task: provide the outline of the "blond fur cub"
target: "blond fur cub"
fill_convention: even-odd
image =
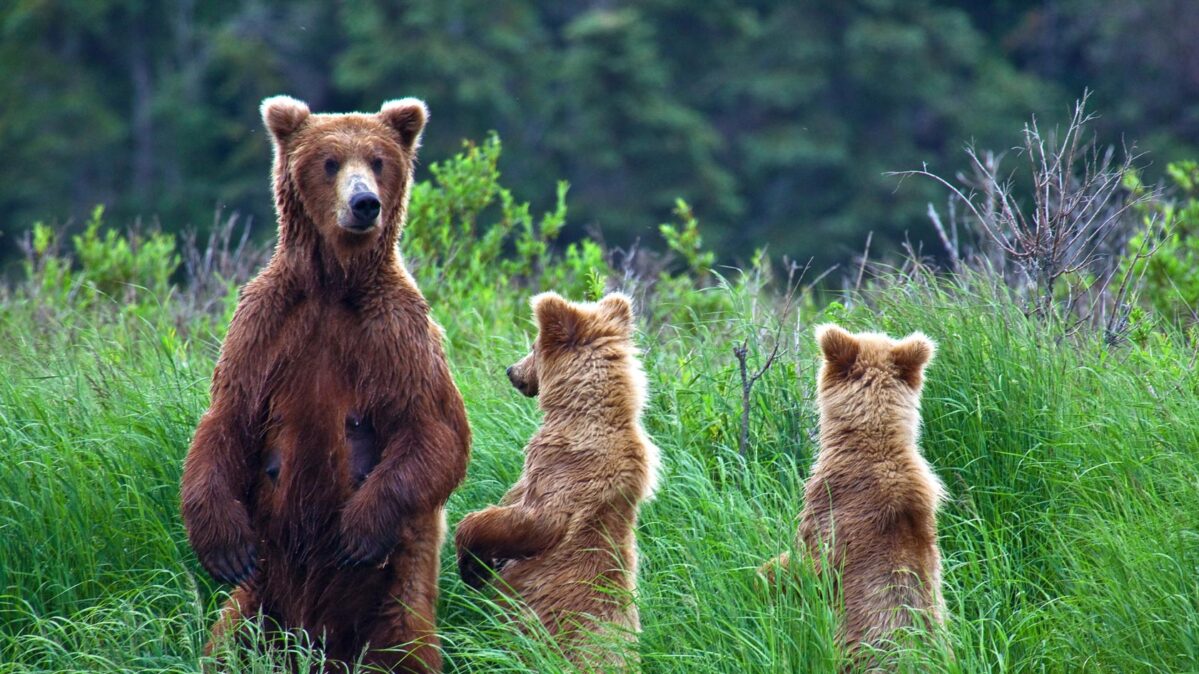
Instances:
[[[935,343],[919,332],[898,341],[876,333],[851,334],[834,325],[817,327],[816,335],[824,360],[819,376],[820,449],[806,486],[797,547],[810,555],[816,569],[833,568],[843,597],[844,613],[838,636],[851,654],[862,644],[881,645],[903,627],[942,622],[941,567],[936,528],[937,511],[945,490],[917,446],[920,423],[919,409],[924,370],[934,355]]]
[[[507,370],[512,384],[525,395],[537,396],[544,416],[541,428],[526,446],[523,475],[498,504],[468,515],[458,526],[455,539],[460,573],[465,582],[478,588],[497,574],[500,590],[519,596],[576,663],[594,666],[621,656],[586,647],[586,634],[603,625],[615,625],[630,636],[640,629],[633,597],[637,564],[635,528],[640,503],[652,496],[657,480],[659,453],[642,428],[640,419],[645,400],[645,380],[632,339],[634,318],[629,298],[612,293],[596,304],[570,303],[552,292],[535,296],[531,302],[539,331],[532,353]]]

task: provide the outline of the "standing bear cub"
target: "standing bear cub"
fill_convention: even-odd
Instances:
[[[236,631],[241,620],[262,617],[265,630],[303,628],[333,661],[365,663],[403,671],[440,671],[434,616],[445,501],[464,477],[471,438],[462,400],[449,372],[439,336],[425,300],[403,265],[395,246],[405,218],[417,149],[428,112],[415,98],[389,102],[376,114],[312,114],[304,103],[284,96],[264,100],[261,111],[274,145],[274,190],[278,220],[278,244],[269,263],[243,290],[213,375],[210,409],[202,416],[186,460],[182,481],[182,511],[190,542],[203,566],[218,580],[238,585],[212,632],[209,650]]]
[[[852,655],[863,643],[879,647],[902,627],[942,622],[944,613],[941,595],[941,562],[937,541],[936,514],[945,493],[941,483],[919,451],[920,401],[924,369],[934,355],[935,344],[918,332],[898,341],[873,333],[850,334],[834,325],[819,326],[816,335],[824,360],[819,376],[820,448],[804,491],[805,504],[800,519],[797,547],[809,555],[817,571],[832,570],[841,591],[844,612],[839,630],[840,641]],[[788,565],[785,555],[763,569]]]
[[[640,503],[654,494],[660,454],[640,425],[647,387],[632,339],[634,317],[629,299],[612,293],[596,304],[573,304],[553,293],[543,293],[531,301],[539,332],[532,352],[507,371],[512,384],[526,396],[537,396],[544,415],[542,427],[526,446],[523,474],[498,505],[470,514],[458,526],[456,537],[460,575],[470,586],[481,587],[495,571],[501,590],[519,597],[577,665],[592,666],[622,660],[619,650],[588,647],[588,633],[616,625],[619,636],[630,637],[639,629],[638,611],[633,601],[637,563],[635,528]]]

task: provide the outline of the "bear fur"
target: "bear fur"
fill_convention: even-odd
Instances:
[[[274,147],[273,181],[278,219],[278,244],[268,265],[243,290],[213,375],[210,406],[199,423],[184,466],[181,500],[189,541],[203,566],[219,581],[238,585],[213,630],[209,651],[234,632],[242,619],[262,615],[265,629],[305,629],[331,660],[347,662],[364,655],[365,663],[402,671],[440,671],[441,661],[434,625],[440,549],[445,534],[443,505],[465,475],[471,438],[462,399],[450,375],[438,330],[424,298],[403,265],[395,246],[405,218],[419,140],[428,112],[415,98],[389,102],[376,114],[312,114],[304,103],[284,96],[264,100],[261,110]]]
[[[919,332],[897,341],[876,333],[851,334],[832,324],[818,327],[816,335],[824,359],[818,382],[820,449],[804,490],[805,503],[800,520],[796,547],[809,555],[818,574],[823,567],[835,569],[844,609],[838,638],[851,655],[863,644],[878,646],[894,636],[898,628],[942,623],[945,614],[941,592],[941,565],[936,526],[937,512],[946,492],[917,447],[920,423],[919,407],[925,368],[935,354],[935,343]],[[774,563],[785,567],[789,561],[785,555]]]
[[[537,396],[544,415],[542,426],[526,446],[523,474],[497,505],[469,514],[458,526],[455,539],[460,573],[465,583],[479,588],[496,572],[500,589],[522,600],[577,665],[615,664],[623,659],[618,649],[597,653],[587,648],[586,634],[615,625],[620,636],[630,639],[640,628],[634,597],[637,563],[635,528],[640,504],[652,496],[658,479],[659,451],[643,430],[640,420],[646,397],[646,383],[633,342],[634,316],[629,298],[614,292],[595,304],[572,303],[553,293],[544,293],[531,300],[539,331],[532,352],[507,371],[512,384],[527,396]]]

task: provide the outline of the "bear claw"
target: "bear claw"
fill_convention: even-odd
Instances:
[[[486,585],[490,566],[484,561],[467,551],[463,551],[458,557],[458,568],[460,577],[466,585],[474,589],[480,589]]]
[[[215,580],[222,583],[234,585],[239,585],[251,576],[257,565],[257,553],[254,544],[244,546],[239,550],[226,550],[215,555],[209,560],[201,559],[202,565]]]
[[[337,562],[339,568],[358,565],[376,565],[385,561],[393,545],[374,543],[375,544],[358,541],[347,545]]]

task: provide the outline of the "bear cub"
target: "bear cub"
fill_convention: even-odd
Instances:
[[[843,645],[851,655],[864,643],[875,647],[892,638],[899,628],[941,623],[945,617],[941,592],[941,561],[937,542],[936,515],[945,491],[917,446],[920,422],[919,410],[924,370],[935,353],[935,343],[919,332],[897,341],[876,333],[851,334],[834,325],[823,325],[815,333],[824,359],[818,382],[820,448],[805,489],[796,547],[809,555],[818,574],[822,568],[833,568],[842,594],[844,612],[838,634]],[[773,565],[786,566],[789,560],[783,555]]]
[[[652,496],[657,482],[659,451],[643,430],[640,419],[646,396],[646,382],[632,340],[635,319],[628,297],[613,293],[596,303],[572,303],[553,293],[543,293],[531,301],[539,332],[531,353],[507,370],[512,384],[526,396],[537,396],[544,415],[542,426],[526,446],[523,474],[497,505],[470,514],[460,523],[455,537],[460,574],[467,584],[481,588],[495,572],[502,591],[519,597],[578,664],[596,665],[598,659],[614,665],[619,653],[600,654],[586,648],[586,633],[615,623],[620,634],[631,637],[639,628],[639,616],[633,600],[637,562],[635,527],[640,503]]]

